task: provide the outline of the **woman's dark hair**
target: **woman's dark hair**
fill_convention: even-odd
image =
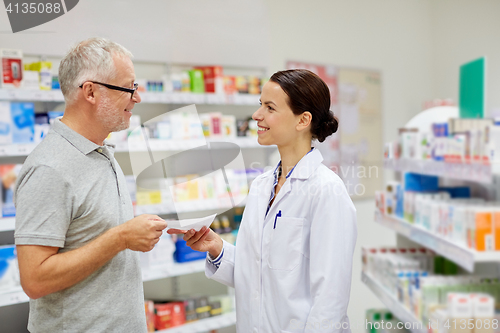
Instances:
[[[312,115],[311,131],[313,138],[320,142],[324,142],[325,138],[336,132],[338,128],[338,121],[330,109],[331,98],[329,89],[325,82],[320,77],[308,70],[302,69],[279,71],[271,76],[270,81],[279,84],[288,97],[288,104],[295,115],[299,115],[308,110]]]

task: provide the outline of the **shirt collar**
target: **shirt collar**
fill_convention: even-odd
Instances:
[[[108,148],[110,154],[113,154],[114,152],[115,145],[110,143],[105,140],[102,147],[89,140],[69,127],[60,120],[60,118],[56,118],[52,126],[53,130],[60,135],[65,139],[72,145],[79,150],[85,155],[93,151],[103,147]]]
[[[318,149],[312,148],[294,167],[287,174],[286,178],[299,179],[307,179],[314,171],[323,160],[322,155]],[[281,165],[281,161],[279,161],[273,173],[275,181],[278,179],[279,170]]]

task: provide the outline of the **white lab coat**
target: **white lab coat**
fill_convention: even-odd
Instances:
[[[236,325],[238,333],[251,332],[273,333],[286,332],[350,332],[347,310],[350,292],[353,255],[357,233],[355,208],[341,179],[321,163],[323,159],[319,151],[315,149],[302,158],[279,192],[266,216],[266,212],[274,180],[273,169],[255,178],[250,190],[237,239],[237,247],[224,241],[224,253],[219,269],[207,262],[205,273],[207,277],[235,288],[237,321]],[[281,210],[281,217],[276,217]]]

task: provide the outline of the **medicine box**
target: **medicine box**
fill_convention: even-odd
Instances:
[[[8,245],[4,246],[0,246],[0,291],[11,290],[11,289],[20,285],[19,271],[18,268],[16,248],[15,245]]]
[[[34,105],[33,103],[13,102],[0,102],[0,144],[5,144],[32,143],[34,140],[34,128],[35,122]]]
[[[193,250],[188,246],[187,247],[186,243],[187,242],[182,239],[178,239],[175,244],[176,249],[174,254],[174,258],[176,262],[186,262],[195,260],[204,259],[206,258],[206,252],[201,252]]]
[[[16,209],[15,208],[13,199],[15,190],[15,186],[18,175],[22,167],[22,164],[4,164],[0,166],[0,176],[1,182],[2,214],[3,217],[11,217],[15,216]]]
[[[204,91],[208,93],[215,93],[219,94],[224,93],[224,81],[223,70],[222,66],[205,66],[201,67],[195,67],[195,69],[199,69],[203,72],[204,82]]]
[[[475,244],[475,250],[480,251],[494,251],[495,243],[494,245],[493,220],[493,212],[491,208],[487,208],[483,209],[477,209],[475,212],[475,225],[471,231],[471,236],[475,238],[475,242],[472,243]]]
[[[194,93],[204,93],[205,91],[204,75],[202,70],[196,69],[189,71],[190,83],[190,91]]]
[[[180,302],[169,302],[171,303],[158,304],[158,303],[154,305],[155,309],[155,326],[156,330],[162,330],[181,325],[185,323],[185,313],[184,304]]]
[[[23,55],[21,50],[7,49],[0,49],[0,59],[1,63],[0,72],[1,76],[0,81],[0,88],[17,88],[21,86],[23,77],[23,68],[22,61]]]

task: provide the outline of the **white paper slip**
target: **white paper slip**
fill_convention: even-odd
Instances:
[[[168,224],[167,229],[175,229],[188,230],[193,229],[198,231],[204,226],[209,227],[214,220],[217,213],[209,216],[200,218],[189,219],[177,220],[168,220],[167,222]]]

